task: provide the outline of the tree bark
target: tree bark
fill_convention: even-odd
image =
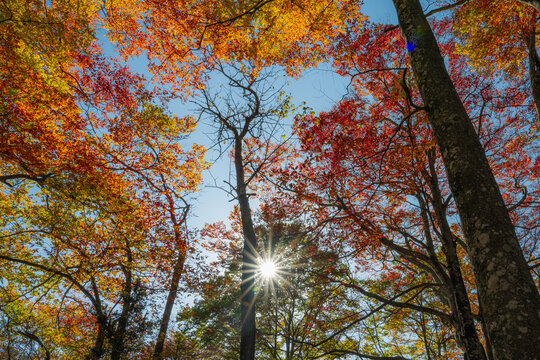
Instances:
[[[481,305],[479,308],[479,319],[481,328],[484,335],[486,353],[488,360],[494,360],[493,349],[492,345],[489,338],[487,331],[487,329],[483,315]]]
[[[401,30],[407,44],[411,64],[434,135],[440,148],[448,179],[462,223],[477,286],[479,298],[484,314],[489,338],[492,342],[495,359],[537,359],[540,352],[540,298],[518,242],[514,228],[481,144],[467,113],[448,74],[436,40],[423,12],[419,0],[393,0],[396,9]]]
[[[92,275],[90,280],[94,296],[92,296],[88,293],[88,298],[92,299],[93,306],[96,313],[96,321],[98,326],[96,338],[94,342],[94,346],[92,347],[91,352],[87,357],[87,359],[94,360],[98,360],[102,357],[105,352],[105,340],[107,335],[108,327],[108,318],[104,313],[95,279]]]
[[[128,245],[126,248],[128,262],[127,266],[121,266],[125,277],[125,282],[122,294],[122,310],[115,329],[111,340],[112,349],[111,350],[111,360],[120,360],[125,350],[125,338],[129,320],[133,307],[133,299],[132,295],[133,289],[133,279],[131,267],[133,262],[131,250]]]
[[[87,360],[98,360],[102,357],[105,352],[104,348],[106,335],[107,319],[104,314],[97,314],[97,322],[98,328],[96,338],[93,346],[90,353],[86,357]]]
[[[236,177],[236,190],[241,216],[241,220],[244,238],[244,244],[242,256],[242,272],[241,295],[241,330],[240,353],[240,360],[255,360],[255,354],[256,327],[255,320],[255,292],[254,290],[256,262],[256,251],[257,244],[246,186],[243,160],[242,153],[242,138],[237,137],[235,141],[234,157]]]
[[[178,288],[186,257],[187,245],[183,241],[179,240],[179,235],[177,231],[175,231],[176,240],[180,242],[181,246],[173,271],[169,292],[160,324],[160,328],[154,350],[153,358],[156,360],[162,359],[162,355],[167,332],[174,303],[177,297]]]

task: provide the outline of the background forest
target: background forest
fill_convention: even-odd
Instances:
[[[176,359],[324,359],[403,360],[407,359],[532,360],[540,357],[540,138],[540,58],[537,52],[540,2],[520,0],[395,0],[391,2],[339,0],[1,0],[0,11],[0,359]],[[346,85],[324,112],[320,101],[288,91],[312,69],[327,69],[313,74],[330,89],[330,76],[339,76]],[[374,9],[392,14],[389,21],[371,15]],[[199,207],[203,196],[210,197],[210,206]],[[189,115],[178,113],[180,103]]]

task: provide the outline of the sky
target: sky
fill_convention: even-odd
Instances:
[[[224,186],[224,180],[232,180],[233,165],[230,158],[223,156],[216,161],[216,152],[209,151],[206,158],[212,165],[210,169],[203,174],[203,183],[200,187],[201,190],[190,199],[191,207],[191,213],[186,224],[191,230],[202,229],[205,223],[210,223],[220,221],[227,223],[229,215],[236,202],[223,190],[214,187],[214,185]],[[342,77],[334,72],[330,63],[321,63],[318,67],[305,71],[299,79],[285,79],[289,84],[283,89],[291,95],[294,104],[299,105],[304,102],[316,113],[328,110],[347,94],[347,87],[350,79]],[[362,8],[364,14],[369,15],[370,21],[389,24],[398,24],[392,0],[365,0]],[[203,121],[199,123],[197,130],[185,141],[185,146],[190,146],[193,142],[211,148],[214,144],[215,133],[210,125]],[[177,100],[169,103],[169,111],[177,116],[197,115],[197,106],[192,103],[183,103]],[[132,60],[128,63],[132,71],[142,74],[149,79],[153,76],[148,72],[146,58],[142,56]],[[114,47],[106,42],[105,35],[101,34],[105,53],[109,52],[114,55]],[[256,211],[258,202],[252,197],[251,202],[251,209]],[[183,294],[181,302],[192,302],[192,298]],[[285,127],[290,133],[290,126],[293,118],[289,118]],[[215,87],[220,84],[211,78],[210,84]]]
[[[216,161],[216,153],[210,151],[207,155],[207,160],[212,163],[212,167],[204,176],[203,184],[193,203],[192,214],[188,221],[188,226],[194,228],[201,228],[206,223],[221,221],[226,221],[235,203],[225,191],[212,187],[216,185],[223,186],[223,180],[229,180],[230,173],[233,169],[229,158],[223,157]],[[292,95],[292,102],[298,105],[304,102],[317,113],[328,110],[348,93],[346,88],[349,83],[349,79],[336,74],[332,69],[331,64],[323,63],[316,68],[305,71],[299,79],[288,79],[290,84],[283,89]],[[362,12],[370,16],[371,21],[398,24],[392,0],[365,0]],[[196,133],[190,139],[209,148],[214,144],[212,131],[211,127],[204,123],[200,123]],[[194,114],[196,110],[195,105],[177,103],[169,109],[178,115]],[[256,201],[252,201],[252,210],[256,210]],[[287,123],[291,123],[291,119],[288,119]]]
[[[216,152],[208,151],[206,158],[212,165],[211,169],[203,174],[203,182],[198,193],[193,196],[191,201],[192,205],[191,214],[188,220],[188,227],[200,229],[206,223],[226,220],[235,203],[226,192],[215,187],[215,185],[223,186],[224,179],[228,181],[231,177],[232,164],[230,159],[224,156],[216,160]],[[304,102],[316,113],[328,110],[347,94],[347,86],[350,80],[336,74],[329,63],[322,63],[316,68],[305,71],[299,79],[287,78],[288,85],[283,88],[292,97],[293,104],[299,105]],[[368,15],[371,22],[380,22],[390,24],[398,24],[392,0],[364,0],[363,13]],[[195,132],[184,143],[188,148],[192,142],[210,148],[214,145],[214,133],[210,125],[201,120]],[[169,111],[177,116],[197,115],[197,106],[191,102],[183,103],[178,100],[169,103]],[[146,58],[142,56],[128,62],[131,70],[142,74],[149,79],[153,76],[148,72]],[[115,53],[114,47],[106,40],[104,34],[102,34],[104,52]],[[285,129],[290,129],[292,118],[286,120]],[[253,205],[251,209],[257,209]]]

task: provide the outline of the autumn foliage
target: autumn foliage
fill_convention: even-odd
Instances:
[[[1,359],[349,359],[445,359],[492,360],[509,358],[534,359],[538,352],[540,267],[538,238],[540,181],[539,137],[540,61],[537,51],[538,10],[534,1],[438,1],[423,10],[418,0],[393,0],[400,24],[378,23],[355,1],[300,0],[196,1],[123,0],[110,2],[80,0],[38,1],[4,0],[0,5],[0,353]],[[211,129],[209,146],[218,150],[220,161],[231,161],[231,174],[213,174],[213,187],[222,188],[236,205],[228,219],[196,228],[188,226],[193,215],[201,217],[196,195],[210,166],[199,122]],[[323,62],[348,81],[342,97],[317,114],[309,102],[296,106],[282,79],[293,81]],[[191,115],[180,115],[173,111],[179,102],[194,104]],[[275,262],[276,274],[262,275],[261,259]]]

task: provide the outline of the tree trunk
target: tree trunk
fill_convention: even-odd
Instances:
[[[174,267],[169,291],[164,311],[162,317],[159,331],[154,351],[153,358],[156,360],[162,359],[162,354],[172,311],[177,295],[180,278],[183,272],[183,268],[186,258],[187,244],[184,242],[179,240],[179,235],[177,231],[175,231],[175,236],[181,245],[180,251]]]
[[[484,314],[489,338],[493,345],[495,359],[537,359],[540,352],[540,298],[518,242],[514,228],[481,144],[465,109],[447,72],[437,43],[418,0],[393,0],[397,13],[401,30],[406,42],[413,70],[433,132],[440,148],[448,179],[462,223],[475,276],[480,301]]]
[[[92,275],[91,279],[91,283],[94,295],[92,301],[96,315],[97,325],[98,327],[95,341],[90,354],[85,358],[88,360],[98,360],[102,357],[105,352],[104,345],[105,347],[105,341],[108,330],[108,318],[104,313],[95,279]],[[89,298],[92,298],[90,294]]]
[[[107,318],[103,315],[98,314],[97,319],[98,330],[95,341],[90,353],[86,358],[88,360],[100,360],[103,355],[105,351],[104,348],[106,333],[106,328]]]
[[[493,349],[493,348],[487,333],[487,329],[484,318],[483,319],[482,309],[480,305],[479,310],[479,318],[482,331],[484,335],[486,353],[488,360],[494,360]]]
[[[440,231],[440,236],[447,265],[450,281],[452,296],[452,313],[456,321],[456,337],[458,344],[464,351],[464,356],[466,360],[487,360],[486,354],[478,336],[467,292],[461,270],[454,237],[448,223],[446,211],[438,183],[438,179],[434,164],[434,154],[428,152],[428,158],[431,182],[430,185],[432,196],[431,200],[435,211],[435,215]]]
[[[246,189],[242,151],[242,139],[237,137],[235,144],[235,152],[234,156],[236,177],[236,192],[240,209],[242,226],[244,238],[244,244],[242,256],[242,272],[241,295],[241,330],[240,353],[240,360],[254,360],[255,356],[255,341],[256,335],[255,312],[255,296],[254,285],[255,281],[254,277],[257,264],[256,253],[257,242],[252,220],[250,207]]]
[[[111,341],[112,348],[111,351],[111,360],[120,360],[125,350],[125,337],[128,326],[129,317],[130,317],[133,306],[133,302],[132,293],[133,289],[132,282],[132,273],[131,269],[132,263],[132,255],[128,245],[127,250],[128,265],[122,267],[125,277],[125,283],[122,295],[122,310],[118,322]]]

